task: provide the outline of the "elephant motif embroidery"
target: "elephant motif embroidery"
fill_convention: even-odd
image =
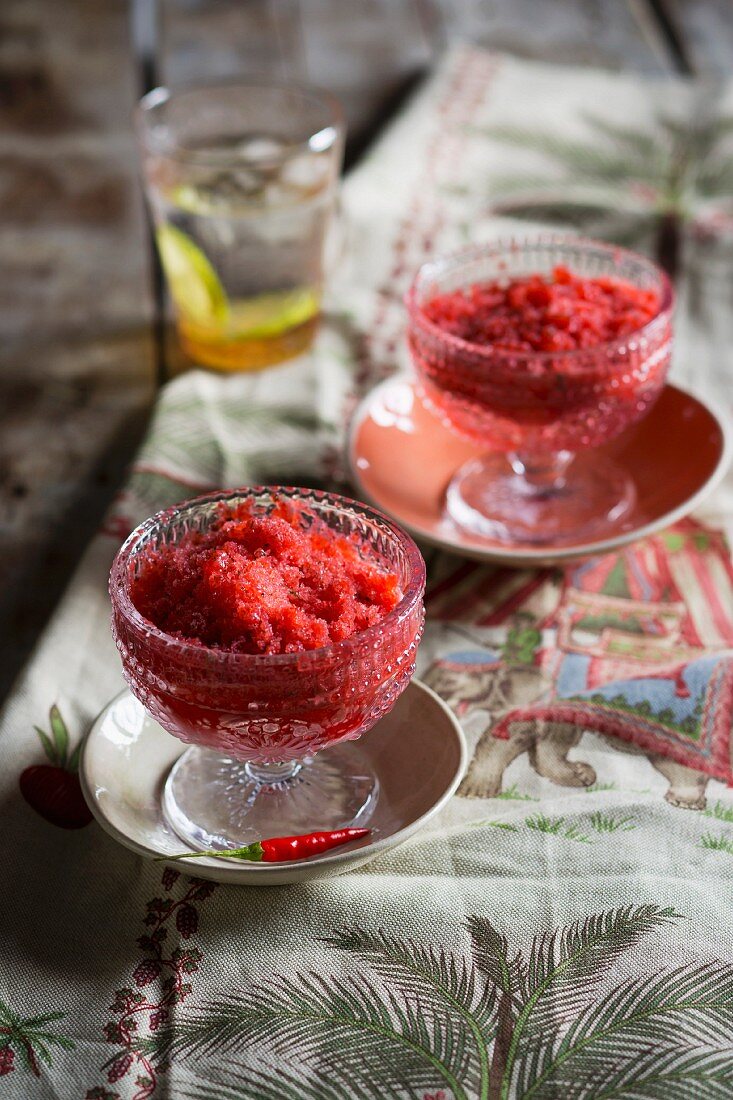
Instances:
[[[596,772],[587,762],[568,760],[568,751],[580,744],[585,730],[600,733],[615,749],[644,755],[669,783],[665,798],[675,806],[703,810],[707,783],[711,775],[730,783],[733,703],[733,572],[724,537],[688,520],[670,532],[567,571],[553,610],[539,616],[537,586],[524,581],[521,590],[530,597],[524,607],[512,600],[509,629],[502,650],[479,648],[450,653],[434,662],[424,679],[463,717],[480,712],[485,724],[458,795],[487,798],[500,793],[505,768],[524,752],[537,773],[562,786],[590,786],[596,781]],[[475,641],[487,619],[485,597],[472,623],[463,577],[461,622],[470,623]],[[534,630],[535,648],[516,644]],[[443,620],[448,619],[446,591],[442,592]],[[486,591],[487,581],[478,577],[475,585]]]
[[[640,720],[633,714],[627,739],[616,728],[611,735],[608,714],[596,716],[585,700],[554,700],[544,705],[521,705],[523,699],[538,699],[551,688],[539,669],[508,667],[488,650],[481,661],[479,652],[457,653],[433,663],[424,680],[463,718],[473,709],[487,713],[486,724],[458,793],[462,797],[492,798],[501,793],[503,774],[511,762],[525,752],[535,772],[561,786],[578,787],[593,785],[598,777],[588,762],[568,760],[568,752],[580,743],[585,730],[594,729],[615,749],[645,756],[670,784],[665,796],[672,805],[690,809],[705,808],[705,790],[711,773],[680,762],[665,751],[639,747],[631,738],[639,735],[632,726]],[[730,751],[733,708],[733,658],[720,657],[719,663],[724,665],[727,678],[726,694],[717,711],[720,738],[712,746],[722,746],[726,754]],[[718,762],[718,776],[727,780],[731,772],[728,755]]]

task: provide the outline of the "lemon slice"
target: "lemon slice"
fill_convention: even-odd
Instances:
[[[320,306],[320,297],[314,289],[306,287],[285,291],[262,294],[246,300],[232,303],[229,318],[229,333],[231,338],[264,338],[278,335],[310,320],[318,313]]]
[[[229,314],[229,305],[225,291],[211,263],[201,249],[183,232],[173,225],[166,223],[159,226],[156,231],[156,240],[172,297],[176,306],[188,319],[201,326],[220,325],[227,322]]]

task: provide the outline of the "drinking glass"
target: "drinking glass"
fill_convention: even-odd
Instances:
[[[636,498],[632,481],[610,460],[593,451],[647,414],[664,386],[671,356],[673,293],[668,277],[653,262],[622,248],[554,233],[535,239],[497,241],[426,262],[420,269],[407,296],[409,345],[424,400],[445,424],[485,446],[487,454],[460,467],[446,490],[447,515],[470,533],[507,543],[563,545],[614,530],[632,510]],[[426,316],[422,305],[436,295],[487,282],[507,282],[536,273],[549,275],[560,264],[582,278],[610,276],[659,294],[658,313],[639,330],[601,345],[564,351],[513,351],[470,343],[441,329]]]
[[[196,363],[223,371],[254,370],[286,360],[309,348],[317,328],[324,278],[324,248],[335,201],[343,148],[344,128],[340,107],[329,94],[306,87],[260,81],[178,89],[157,88],[142,99],[136,115],[147,194],[155,226],[157,245],[175,309],[179,337],[185,351]]]
[[[377,781],[363,752],[353,742],[390,710],[414,673],[416,652],[423,626],[424,562],[412,539],[379,512],[346,498],[309,489],[266,487],[213,493],[159,513],[137,527],[117,554],[110,577],[114,635],[126,680],[137,699],[168,732],[192,746],[176,762],[166,782],[161,802],[168,825],[195,849],[235,848],[263,836],[294,834],[364,823],[371,816],[378,793]],[[151,549],[177,543],[185,533],[204,532],[221,516],[221,506],[246,503],[258,514],[267,514],[291,502],[303,529],[316,522],[349,541],[365,557],[397,575],[403,595],[399,603],[378,622],[344,640],[318,649],[271,655],[233,652],[184,641],[164,633],[141,615],[132,601],[129,588]]]

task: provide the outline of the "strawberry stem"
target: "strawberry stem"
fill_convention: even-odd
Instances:
[[[55,766],[59,766],[59,761],[55,745],[44,731],[39,726],[33,726],[41,742],[45,754],[51,765]]]
[[[69,741],[69,737],[68,730],[57,705],[53,704],[50,709],[49,715],[49,719],[58,757],[59,766],[66,769]]]

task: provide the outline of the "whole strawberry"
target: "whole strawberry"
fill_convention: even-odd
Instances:
[[[26,802],[45,820],[62,828],[72,829],[85,827],[93,818],[84,799],[77,773],[81,742],[69,757],[69,733],[57,706],[53,705],[50,710],[51,737],[38,727],[34,727],[39,737],[50,763],[30,766],[21,773],[19,783],[21,793]]]

